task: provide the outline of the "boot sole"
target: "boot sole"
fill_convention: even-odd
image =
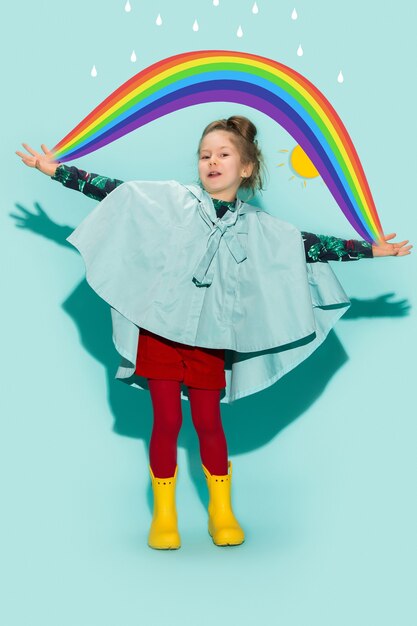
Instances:
[[[214,545],[221,547],[234,546],[241,545],[244,543],[245,539],[241,540],[243,541],[236,542],[232,542],[216,543],[214,540],[213,536],[212,536],[209,531],[209,536],[210,536],[212,540]]]
[[[244,541],[239,543],[215,543],[213,540],[214,545],[218,546],[219,547],[236,546],[241,545],[245,542]]]

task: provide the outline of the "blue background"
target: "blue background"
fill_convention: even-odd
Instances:
[[[414,192],[416,163],[415,90],[415,4],[409,0],[392,6],[352,1],[344,5],[324,0],[295,4],[300,19],[291,21],[292,3],[258,0],[259,14],[251,13],[252,1],[224,0],[215,8],[210,0],[148,2],[131,0],[132,12],[124,12],[124,2],[74,1],[70,3],[22,0],[3,7],[2,60],[2,146],[3,195],[0,231],[2,259],[2,373],[0,455],[2,486],[0,527],[1,623],[7,626],[90,626],[182,624],[222,625],[279,622],[287,626],[416,625],[415,580],[417,508],[415,502],[416,455],[415,364],[416,331],[415,302],[416,255],[332,265],[354,304],[325,342],[311,358],[270,389],[222,408],[233,466],[233,507],[247,533],[246,543],[237,548],[216,548],[207,535],[206,491],[187,402],[179,447],[178,513],[183,546],[176,552],[155,552],[145,545],[152,509],[146,454],[153,414],[148,394],[113,380],[119,358],[111,342],[110,310],[86,285],[82,260],[64,239],[96,203],[25,167],[13,152],[23,143],[53,146],[105,97],[136,72],[165,57],[188,50],[218,48],[247,51],[279,60],[305,75],[326,95],[344,121],[361,159],[385,230],[415,241],[416,219]],[[74,163],[84,169],[124,180],[173,178],[187,182],[196,180],[196,148],[202,128],[214,118],[246,113],[257,125],[269,172],[268,188],[257,201],[270,212],[304,230],[350,238],[356,236],[321,180],[292,179],[287,154],[296,144],[285,131],[256,111],[218,102],[187,109],[159,120]],[[201,24],[198,33],[191,30],[195,18]],[[340,69],[346,78],[342,85],[336,81]],[[154,25],[157,14],[162,14],[163,26]],[[99,75],[89,76],[94,63]],[[305,54],[295,54],[300,42]],[[235,36],[240,24],[245,35]],[[133,49],[138,62],[129,61]]]

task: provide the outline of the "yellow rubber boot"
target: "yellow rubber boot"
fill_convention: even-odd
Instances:
[[[202,465],[207,482],[209,493],[209,501],[208,510],[209,516],[208,525],[208,529],[215,545],[221,546],[232,545],[238,545],[243,543],[245,537],[243,529],[240,526],[234,515],[231,504],[231,492],[232,464],[230,460],[228,464],[229,469],[229,473],[223,476],[210,474],[206,467]]]
[[[176,466],[174,476],[169,478],[158,478],[154,476],[151,467],[149,467],[150,471],[154,501],[153,517],[148,537],[148,544],[151,548],[158,549],[178,549],[181,544],[177,524],[177,515],[175,501],[175,493],[177,473],[178,466]]]

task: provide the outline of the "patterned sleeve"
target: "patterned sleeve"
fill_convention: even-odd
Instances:
[[[93,173],[89,173],[74,166],[67,166],[64,164],[60,164],[51,178],[60,182],[67,187],[81,192],[87,196],[95,200],[101,201],[118,186],[125,181],[110,178]]]
[[[366,241],[354,240],[345,240],[331,236],[319,235],[307,232],[301,232],[304,244],[306,260],[309,263],[316,262],[339,261],[349,261],[358,260],[364,258],[373,258],[372,245]]]

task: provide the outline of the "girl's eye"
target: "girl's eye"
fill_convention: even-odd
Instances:
[[[208,155],[205,155],[201,156],[201,159],[205,159],[209,158]]]

